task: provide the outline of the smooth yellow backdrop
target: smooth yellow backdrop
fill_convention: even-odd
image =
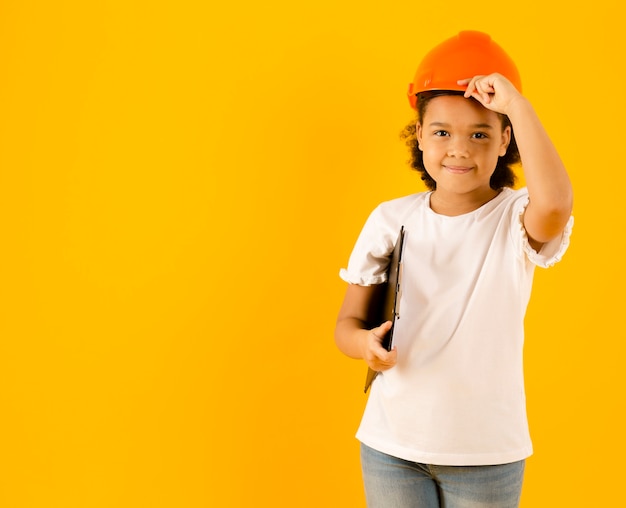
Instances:
[[[536,454],[528,461],[522,507],[617,506],[622,482],[624,382],[624,186],[623,127],[626,111],[623,63],[624,33],[617,1],[601,0],[581,10],[573,4],[532,0],[522,3],[321,1],[308,3],[114,0],[0,0],[0,506],[9,508],[214,507],[364,507],[355,432],[365,401],[363,364],[345,358],[335,349],[331,332],[345,286],[337,276],[369,211],[380,201],[423,189],[406,164],[407,154],[397,134],[412,116],[404,93],[420,58],[431,46],[463,29],[487,30],[512,56],[521,70],[525,89],[559,148],[574,181],[576,223],[570,251],[559,266],[539,273],[527,318],[527,401]]]

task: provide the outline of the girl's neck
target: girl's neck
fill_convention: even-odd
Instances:
[[[469,213],[479,208],[499,195],[501,190],[488,189],[482,192],[463,194],[447,193],[440,190],[433,191],[430,196],[430,207],[435,213],[448,216],[456,216]]]

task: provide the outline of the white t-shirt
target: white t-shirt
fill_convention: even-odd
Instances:
[[[524,318],[530,294],[535,265],[547,267],[559,261],[569,243],[573,218],[569,222],[562,235],[547,244],[537,253],[530,247],[521,218],[528,201],[528,191],[505,188],[498,196],[475,211],[459,216],[438,215],[430,207],[430,192],[419,193],[382,203],[370,215],[356,243],[347,267],[339,272],[342,279],[352,284],[369,285],[384,282],[389,257],[401,226],[406,230],[399,318],[395,324],[394,341],[398,351],[398,365],[378,375],[373,384],[357,437],[363,443],[384,453],[415,462],[444,465],[483,465],[508,463],[527,458],[532,452],[526,414],[523,371]]]

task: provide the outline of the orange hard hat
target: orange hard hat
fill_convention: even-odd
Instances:
[[[429,51],[419,65],[413,81],[409,85],[408,96],[411,107],[416,108],[417,104],[416,94],[426,91],[440,90],[465,91],[465,86],[457,85],[457,80],[499,72],[510,81],[521,93],[521,79],[518,71],[513,61],[501,47],[493,41],[488,34],[477,31],[462,31],[457,35],[446,40]]]

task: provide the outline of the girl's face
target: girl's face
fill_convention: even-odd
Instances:
[[[424,167],[437,184],[436,194],[450,196],[474,198],[495,193],[490,187],[490,179],[495,169],[499,156],[505,155],[510,139],[510,127],[502,128],[502,122],[499,116],[473,100],[456,95],[442,95],[430,100],[423,118],[417,126],[416,133],[419,147],[423,154]]]

